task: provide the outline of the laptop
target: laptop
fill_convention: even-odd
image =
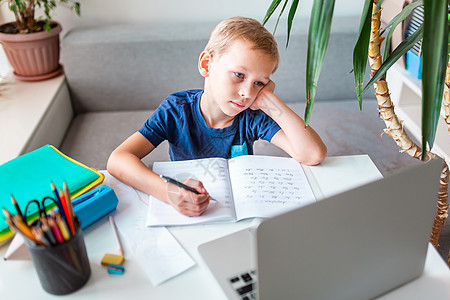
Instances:
[[[256,229],[246,229],[200,245],[198,249],[201,256],[229,299],[346,299],[371,299],[392,290],[401,285],[418,277],[423,272],[428,244],[436,211],[437,194],[440,174],[444,162],[440,158],[403,170],[379,180],[263,221]]]

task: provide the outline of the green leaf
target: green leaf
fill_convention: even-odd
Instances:
[[[383,0],[378,0],[377,4],[376,2],[376,8],[375,10],[377,13],[383,3],[385,1]]]
[[[382,34],[390,27],[391,27],[395,20],[398,15],[397,16],[391,19],[390,21],[385,27],[380,30],[380,35],[384,35]],[[414,5],[412,4],[419,2],[421,6],[422,4],[423,6],[423,0],[417,0],[417,2],[415,2],[411,3],[404,7],[402,11],[406,9],[409,5]],[[403,12],[398,13],[400,14]]]
[[[361,18],[358,38],[355,46],[353,52],[353,67],[355,82],[355,87],[360,108],[362,110],[362,99],[363,83],[367,64],[368,56],[368,52],[369,42],[371,30],[371,20],[373,4],[373,0],[365,0],[363,12]]]
[[[11,3],[8,3],[8,7],[10,11],[11,11],[15,14],[17,14],[17,6]]]
[[[293,20],[299,3],[299,0],[293,0],[293,1],[290,8],[288,16],[287,36],[286,47],[287,48],[289,43]],[[267,11],[262,23],[264,26],[270,18],[281,2],[283,0],[274,0],[271,4]],[[289,0],[285,0],[284,4],[278,17],[273,32],[274,35],[275,33],[280,19],[282,15],[283,14]]]
[[[262,23],[262,25],[265,25],[272,15],[278,6],[281,2],[281,0],[273,0],[267,11]]]
[[[80,16],[81,16],[80,2],[79,4],[79,2],[75,2],[74,5],[74,9],[77,15]]]
[[[288,17],[288,29],[287,36],[286,49],[288,46],[290,38],[290,34],[294,17],[298,6],[299,0],[294,0],[291,6]]]
[[[278,26],[279,21],[285,9],[288,2],[288,0],[285,0],[285,2],[283,6],[277,19],[273,33],[274,35]]]
[[[431,150],[433,146],[436,132],[437,124],[439,118],[445,80],[445,73],[447,65],[448,31],[447,0],[424,0],[424,30],[422,48],[423,59],[422,80],[422,144],[423,152],[422,159],[425,159],[426,151],[426,145],[428,144]]]
[[[25,3],[19,0],[14,0],[16,7],[19,11],[23,10],[25,7]],[[11,4],[13,3],[11,2],[10,2]]]
[[[409,50],[420,40],[422,39],[423,35],[423,25],[420,25],[418,29],[411,35],[400,43],[397,47],[387,58],[382,64],[376,73],[372,76],[371,80],[367,83],[363,90],[363,92],[367,90],[370,86],[383,76],[391,66]]]
[[[449,61],[450,59],[450,8],[449,6],[448,17],[448,26],[447,30],[448,30],[447,40],[448,44],[447,51],[447,61]]]
[[[408,5],[396,16],[392,19],[390,23],[392,26],[387,37],[386,36],[385,45],[385,49],[384,54],[383,61],[386,60],[389,53],[389,46],[391,38],[398,24],[399,24],[409,16],[413,10],[419,6],[423,6],[423,0],[419,0],[416,2],[414,2]],[[382,34],[381,31],[380,34]]]
[[[310,117],[314,103],[314,99],[318,80],[325,55],[329,39],[333,14],[335,1],[333,0],[314,0],[309,27],[308,40],[307,60],[306,83],[306,100],[307,102],[305,110],[305,125],[309,124]]]

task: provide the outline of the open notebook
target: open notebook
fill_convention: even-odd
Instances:
[[[179,181],[194,179],[201,181],[210,195],[218,201],[212,201],[203,215],[195,218],[187,217],[178,212],[171,206],[153,197],[149,197],[149,205],[146,226],[182,225],[212,222],[233,222],[247,218],[256,217],[268,218],[316,201],[313,193],[300,163],[291,158],[266,156],[245,155],[228,160],[221,158],[210,158],[184,161],[164,162],[155,162],[152,170],[158,174],[169,176]]]

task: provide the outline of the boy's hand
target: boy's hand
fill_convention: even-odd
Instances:
[[[273,93],[275,88],[275,84],[271,79],[260,91],[257,96],[255,100],[250,107],[250,109],[255,110],[262,109],[260,108],[265,107],[264,102],[267,99],[266,96]]]
[[[168,189],[167,190],[169,202],[174,208],[182,214],[190,217],[195,216],[200,216],[207,208],[211,198],[201,182],[193,179],[184,180],[183,183],[196,189],[200,194],[196,194],[179,187],[173,184],[168,184]]]

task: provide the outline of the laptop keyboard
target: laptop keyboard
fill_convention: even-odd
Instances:
[[[229,278],[229,282],[231,286],[237,293],[242,300],[256,299],[256,294],[255,285],[257,278],[255,270],[250,270],[246,272],[242,272],[236,275]]]

